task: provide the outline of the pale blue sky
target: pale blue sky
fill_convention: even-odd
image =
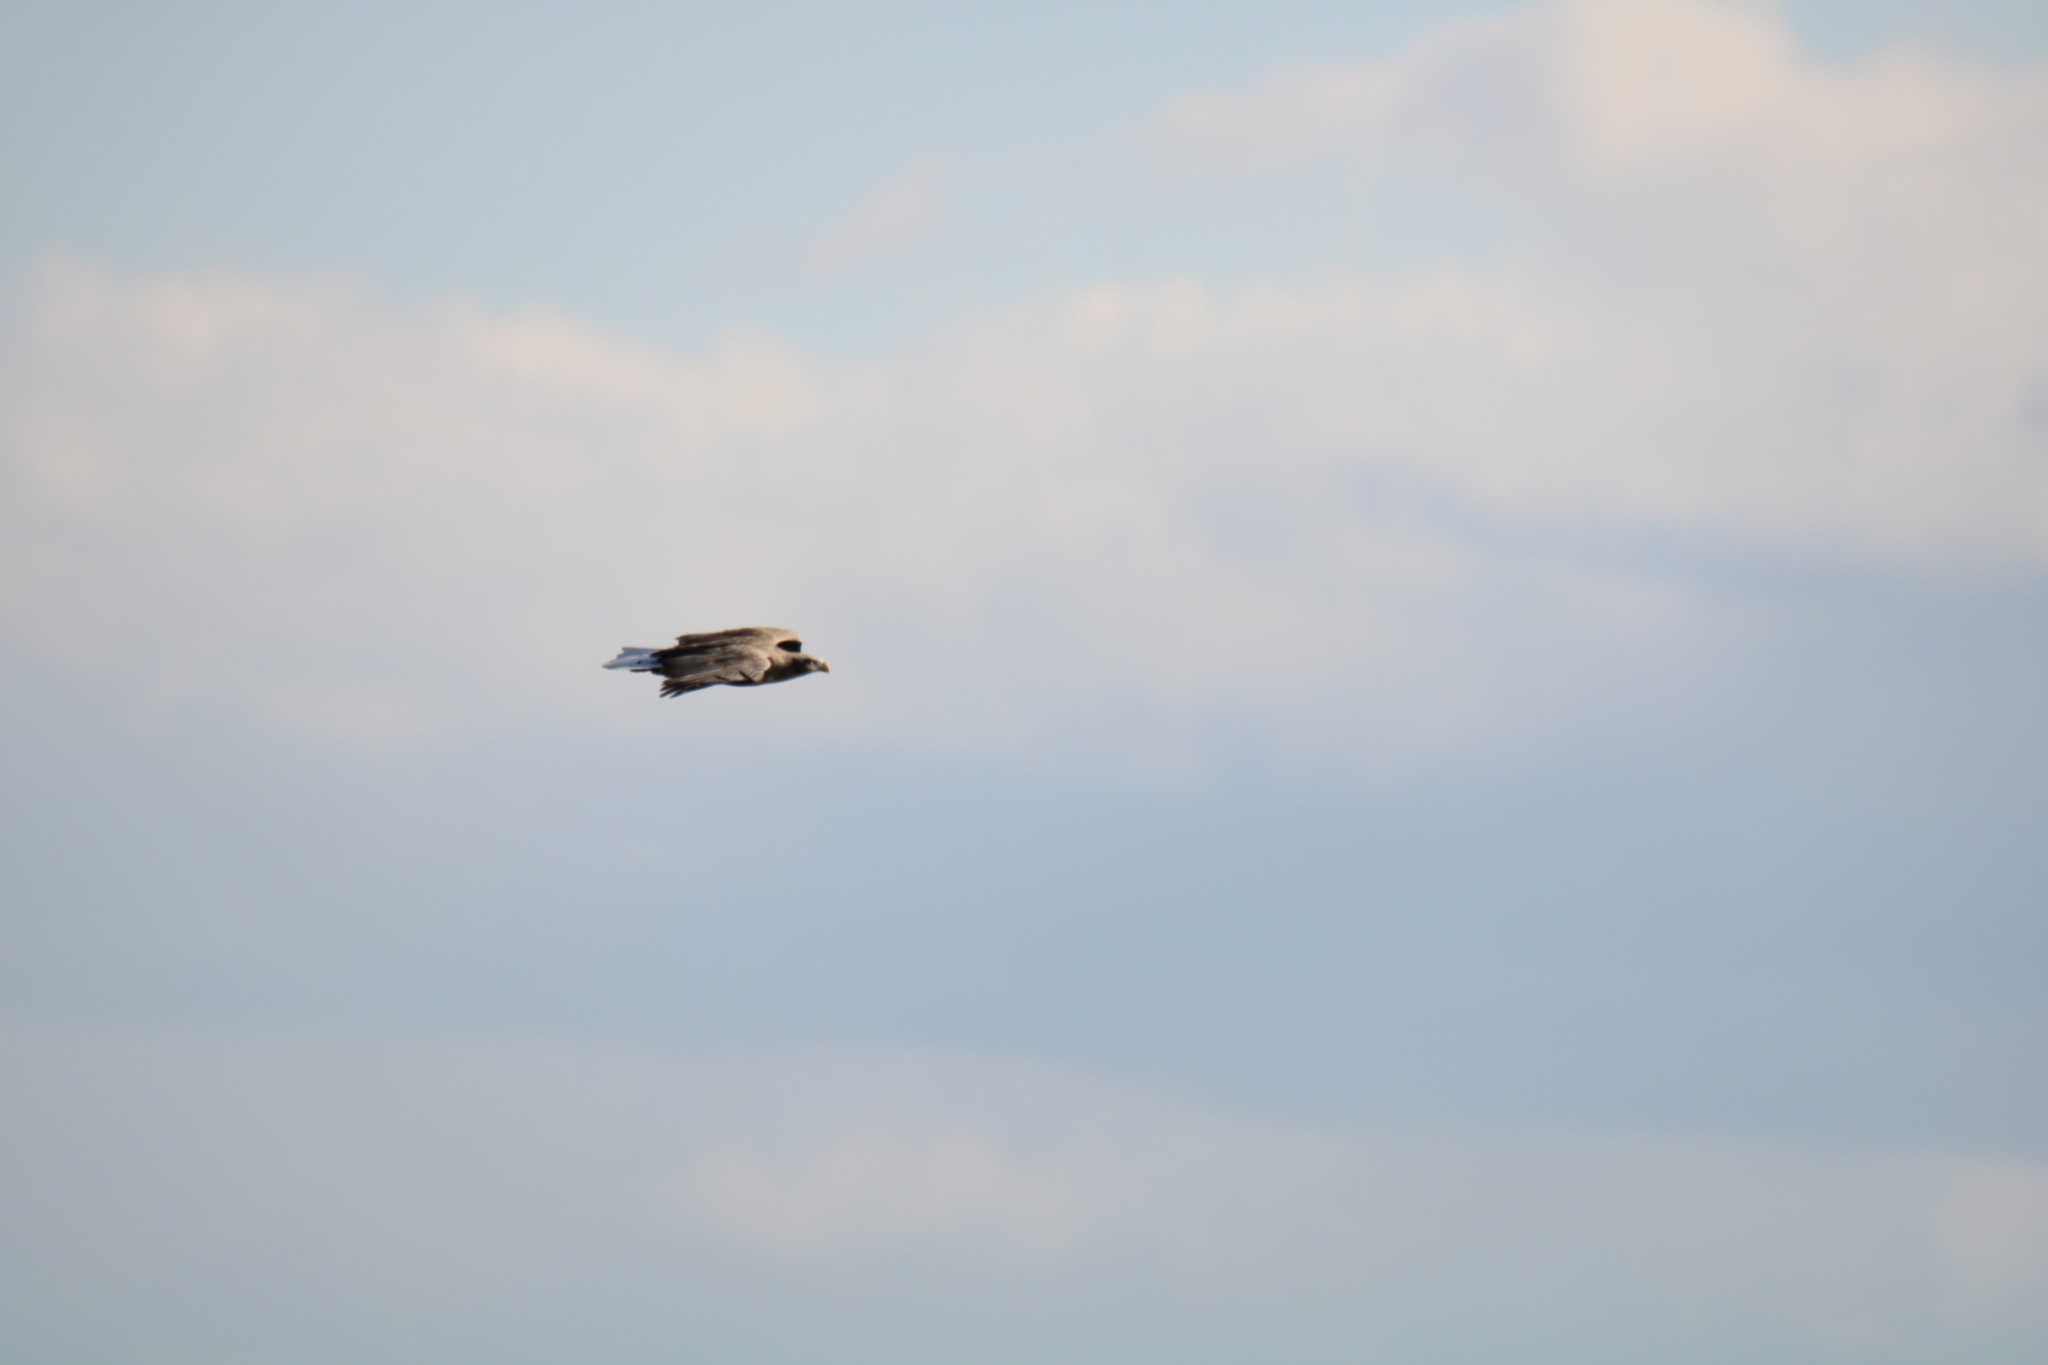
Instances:
[[[56,8],[13,16],[0,55],[0,280],[0,655],[13,701],[0,825],[8,951],[0,958],[0,1356],[44,1362],[1076,1362],[1931,1362],[2029,1359],[2048,1350],[2048,997],[2048,711],[2047,24],[2021,4],[1587,4],[784,8],[744,20],[708,7]],[[831,676],[671,703],[598,665],[621,644],[754,619],[801,627]]]

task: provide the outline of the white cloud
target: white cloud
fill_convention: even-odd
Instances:
[[[1896,49],[1841,67],[1808,58],[1769,9],[1680,1],[1571,0],[1444,28],[1388,59],[1282,76],[1250,91],[1189,97],[1164,111],[1161,124],[1179,143],[1241,168],[1320,161],[1375,178],[1380,193],[1428,195],[1430,176],[1478,194],[1503,240],[1484,264],[1445,264],[1438,285],[1384,280],[1370,304],[1311,333],[1350,362],[1358,390],[1420,416],[1417,428],[1386,421],[1326,376],[1309,393],[1397,450],[1389,455],[1512,512],[1730,531],[1922,571],[2038,570],[2048,558],[2047,370],[2033,341],[2047,321],[2048,85],[2039,71],[2008,72]]]
[[[255,1358],[291,1339],[304,1359],[412,1358],[451,1330],[483,1356],[559,1354],[574,1333],[609,1359],[656,1358],[627,1342],[674,1342],[730,1359],[777,1341],[789,1359],[1241,1360],[1255,1342],[1295,1360],[1353,1360],[1364,1354],[1484,1359],[1539,1347],[1562,1359],[1815,1361],[2028,1358],[2048,1339],[2041,1294],[2048,1254],[2029,1222],[2048,1173],[2030,1161],[1596,1134],[1517,1135],[1266,1121],[1029,1064],[968,1056],[844,1052],[689,1060],[487,1046],[15,1038],[1,1055],[18,1115],[5,1131],[0,1256],[12,1283],[91,1284],[91,1296],[42,1295],[8,1316],[15,1342],[92,1342],[96,1359],[133,1314],[153,1319],[152,1359]],[[307,1320],[334,1329],[302,1341]]]
[[[620,643],[707,621],[762,618],[799,624],[839,668],[776,708],[776,734],[1022,749],[1061,733],[1110,725],[1120,744],[1176,748],[1224,708],[1288,741],[1461,742],[1501,724],[1486,654],[1536,628],[1592,646],[1618,625],[1662,635],[1679,617],[1675,595],[1552,558],[1506,564],[1393,503],[1378,505],[1346,482],[1362,467],[1339,414],[1292,404],[1287,366],[1229,378],[1251,346],[1291,344],[1235,301],[1194,282],[1096,291],[1142,330],[1133,349],[1110,319],[1077,336],[1065,301],[878,363],[828,364],[762,338],[736,337],[701,355],[670,355],[557,320],[395,307],[348,289],[233,278],[128,279],[73,267],[45,275],[14,403],[14,575],[4,600],[17,646],[62,660],[85,642],[119,637],[152,660],[130,712],[189,723],[208,705],[248,722],[407,739],[566,705],[621,715],[619,678],[594,667]],[[1569,699],[1576,662],[1517,679],[1518,724]],[[929,666],[969,659],[975,686],[932,692]],[[1323,707],[1313,718],[1258,715],[1279,701]]]
[[[1927,155],[1974,148],[2023,155],[2043,101],[2036,72],[1988,66],[1909,47],[1889,47],[1851,64],[1829,64],[1805,53],[1774,6],[1728,0],[1545,0],[1497,16],[1444,23],[1389,57],[1276,74],[1250,90],[1191,93],[1161,110],[1161,126],[1172,136],[1255,165],[1329,156],[1363,159],[1413,155],[1454,156],[1465,166],[1500,174],[1505,154],[1537,153],[1545,175],[1567,170],[1600,175],[1719,172],[1743,178],[1807,171],[1834,179],[1880,164],[1896,168]]]
[[[1674,3],[1562,4],[1444,28],[1403,55],[1180,105],[1168,120],[1198,144],[1337,158],[1398,188],[1403,164],[1449,166],[1512,210],[1518,236],[1473,258],[1390,272],[1339,263],[1238,279],[1099,280],[978,318],[893,355],[829,360],[755,333],[680,355],[562,320],[390,303],[344,285],[235,276],[130,278],[82,266],[48,271],[12,342],[7,618],[16,646],[52,660],[116,636],[150,653],[132,714],[188,725],[209,705],[256,725],[397,738],[567,713],[639,723],[591,660],[669,629],[746,618],[800,625],[838,668],[765,709],[701,697],[743,736],[1034,752],[1053,742],[1196,754],[1215,730],[1316,750],[1484,744],[1647,689],[1742,639],[1707,596],[1627,564],[1617,544],[1665,535],[1892,575],[2037,574],[2048,561],[2048,377],[2037,342],[2048,323],[2048,152],[2039,82],[1901,51],[1834,68],[1803,55],[1768,11]],[[930,669],[965,664],[975,685],[932,688]]]
[[[805,265],[815,274],[833,274],[904,249],[929,234],[938,224],[943,204],[942,181],[938,168],[930,162],[919,162],[894,172],[868,188],[836,218],[819,227],[805,251]]]
[[[2048,1303],[2048,1167],[2038,1163],[1981,1161],[1955,1171],[1937,1215],[1938,1259],[1950,1281],[1956,1313],[1966,1318],[1985,1311],[2009,1311]]]
[[[1056,1255],[1080,1216],[1068,1171],[1023,1160],[1006,1149],[999,1133],[928,1131],[911,1133],[864,1127],[812,1137],[796,1148],[764,1149],[752,1141],[695,1154],[675,1180],[678,1206],[731,1236],[739,1245],[778,1257],[813,1259],[862,1258],[938,1248],[980,1256],[1010,1252]]]

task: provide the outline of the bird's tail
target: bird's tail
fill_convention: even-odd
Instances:
[[[656,652],[653,648],[628,646],[622,648],[618,656],[602,666],[607,669],[626,669],[634,671],[657,671],[660,666],[659,662],[654,656]]]

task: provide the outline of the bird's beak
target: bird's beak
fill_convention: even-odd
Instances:
[[[831,669],[829,664],[822,660],[818,660],[818,670],[824,672],[829,673]]]

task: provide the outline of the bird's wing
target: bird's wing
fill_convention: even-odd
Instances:
[[[770,661],[769,652],[757,647],[729,645],[700,653],[678,653],[661,661],[661,671],[664,676],[661,693],[665,698],[717,685],[747,685],[760,683],[768,674]]]
[[[679,635],[674,646],[662,652],[702,652],[737,646],[743,647],[752,644],[772,646],[785,639],[796,639],[794,632],[774,627],[746,627],[705,633]]]
[[[701,673],[679,678],[671,677],[664,680],[660,689],[660,695],[665,698],[678,696],[713,686],[732,683],[741,680],[718,673]]]

